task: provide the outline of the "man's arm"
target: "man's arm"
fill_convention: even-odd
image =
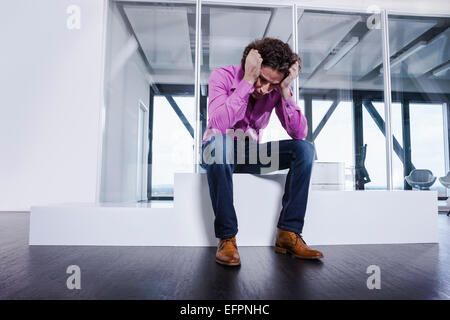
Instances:
[[[280,101],[275,108],[275,111],[282,125],[290,136],[294,139],[303,139],[307,136],[308,128],[307,121],[300,109],[296,104],[290,86],[299,73],[300,67],[298,61],[290,67],[288,76],[284,79],[280,85],[280,91],[281,97]]]
[[[219,129],[222,133],[226,133],[226,129],[232,128],[236,123],[244,118],[248,104],[249,97],[254,90],[253,84],[259,76],[261,68],[262,59],[257,50],[252,49],[249,53],[246,59],[244,76],[232,94],[228,96],[227,79],[225,78],[230,76],[224,70],[219,68],[214,70],[211,74],[209,82],[209,103],[208,112],[209,118],[213,127]]]
[[[275,111],[283,127],[292,138],[300,140],[303,139],[307,136],[308,128],[306,117],[302,113],[299,107],[296,105],[294,97],[292,95],[289,99],[285,99],[282,95],[279,102],[275,108]]]
[[[227,81],[226,77],[229,76],[223,69],[218,68],[212,72],[209,81],[209,101],[208,112],[209,120],[213,128],[218,128],[222,133],[226,133],[226,129],[232,128],[236,123],[244,118],[247,107],[250,94],[254,91],[253,85],[243,79],[238,85],[235,90],[231,95],[228,95]]]

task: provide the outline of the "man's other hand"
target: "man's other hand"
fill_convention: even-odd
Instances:
[[[287,77],[281,82],[280,87],[283,97],[287,99],[291,97],[290,89],[290,85],[299,74],[299,64],[300,63],[296,62],[289,68],[289,73]]]

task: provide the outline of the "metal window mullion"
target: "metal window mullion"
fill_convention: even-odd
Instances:
[[[388,16],[386,10],[381,10],[381,26],[382,38],[383,68],[384,90],[385,121],[385,126],[386,158],[386,166],[387,190],[393,190],[393,175],[392,158],[393,142],[391,120],[391,112],[392,108],[391,95],[391,86],[390,63],[389,37],[388,22]]]
[[[403,151],[404,156],[403,159],[403,176],[405,177],[409,175],[413,168],[412,164],[411,151],[411,139],[410,116],[410,105],[408,97],[403,96],[401,101],[402,117],[402,129]],[[403,182],[404,190],[412,190],[412,187],[408,184],[405,178]]]
[[[109,22],[110,1],[106,1],[103,8],[102,17],[103,21],[102,25],[101,44],[101,66],[100,73],[101,77],[100,82],[101,91],[99,105],[100,103],[99,126],[99,141],[97,153],[97,168],[96,191],[95,198],[96,202],[101,202],[105,199],[102,196],[102,189],[107,184],[103,182],[103,177],[102,173],[104,169],[105,151],[106,137],[106,127],[107,105],[105,99],[106,75],[107,52],[108,48],[107,44],[108,30],[110,29]]]
[[[195,113],[194,136],[194,153],[193,157],[194,173],[198,173],[199,169],[197,164],[199,155],[199,150],[201,150],[200,131],[200,70],[201,40],[201,0],[196,0],[196,20],[195,53],[195,87],[194,85],[195,93]]]
[[[444,145],[445,167],[445,174],[449,173],[450,167],[450,157],[449,153],[450,149],[449,142],[449,134],[450,136],[449,130],[449,126],[450,126],[449,122],[450,120],[449,107],[447,103],[443,103],[442,105],[443,117],[444,139]],[[450,189],[446,188],[446,195],[449,196],[449,190]]]
[[[294,3],[292,6],[292,32],[293,38],[292,36],[293,42],[293,51],[298,54],[298,28],[297,24],[298,18],[298,11],[297,4]],[[299,80],[298,82],[299,77],[296,77],[294,81],[294,88],[293,93],[295,97],[295,101],[298,106],[299,104]]]

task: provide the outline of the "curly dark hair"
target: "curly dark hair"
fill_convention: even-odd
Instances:
[[[285,74],[285,78],[288,74],[289,69],[297,60],[299,63],[299,71],[301,71],[301,60],[299,56],[291,50],[290,45],[278,39],[266,37],[262,39],[254,41],[247,46],[244,51],[241,63],[243,70],[245,70],[245,63],[247,56],[251,49],[257,49],[263,60],[262,65],[270,67],[280,72]]]

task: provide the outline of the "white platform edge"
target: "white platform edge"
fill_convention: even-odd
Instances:
[[[29,244],[34,245],[174,246],[217,246],[217,240],[214,235],[213,222],[214,218],[205,174],[180,173],[175,175],[175,200],[173,208],[154,208],[119,206],[102,206],[94,204],[82,204],[39,206],[31,208]],[[437,195],[435,191],[310,191],[303,235],[309,245],[370,244],[411,243],[438,243],[437,225],[438,211]],[[247,174],[234,174],[233,178],[234,182],[234,202],[239,222],[238,245],[243,246],[273,246],[278,217],[280,210],[285,178],[285,174],[259,176]]]

